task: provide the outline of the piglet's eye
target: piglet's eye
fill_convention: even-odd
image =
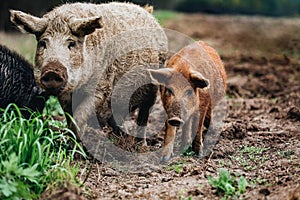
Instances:
[[[190,89],[186,91],[185,95],[188,96],[192,96],[194,91],[191,89]]]
[[[69,41],[68,48],[69,49],[71,50],[72,48],[76,47],[76,42],[74,41]]]
[[[165,92],[167,96],[174,96],[174,93],[172,89],[170,88],[166,88]]]

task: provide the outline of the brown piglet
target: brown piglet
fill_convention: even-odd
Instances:
[[[209,128],[211,122],[213,109],[224,96],[226,88],[226,73],[222,62],[216,51],[205,42],[199,41],[183,48],[169,59],[166,68],[148,70],[153,83],[160,85],[160,90],[162,102],[167,115],[165,134],[161,160],[164,162],[169,160],[173,153],[173,149],[175,137],[176,129],[182,126],[182,142],[181,147],[184,148],[192,142],[192,149],[200,158],[203,157],[203,141],[202,132],[204,128]]]

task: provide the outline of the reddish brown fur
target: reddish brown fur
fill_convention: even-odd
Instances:
[[[162,160],[165,161],[169,159],[172,154],[176,129],[167,121],[175,116],[184,121],[182,137],[182,146],[184,146],[191,142],[192,131],[196,135],[193,141],[192,146],[193,150],[201,157],[203,156],[203,151],[202,134],[203,124],[207,129],[211,121],[212,111],[215,105],[222,99],[225,94],[226,84],[226,74],[221,59],[215,50],[203,42],[199,41],[192,44],[184,48],[168,60],[167,69],[160,69],[150,72],[152,79],[158,82],[161,86],[161,95],[163,104],[168,116],[166,124],[164,147],[162,154]],[[191,95],[188,91],[191,87],[194,93]],[[172,94],[169,93],[171,89]]]

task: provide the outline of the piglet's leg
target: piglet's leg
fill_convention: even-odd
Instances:
[[[203,146],[203,138],[202,131],[203,125],[207,110],[207,107],[203,107],[205,108],[200,111],[200,116],[199,121],[194,119],[192,128],[193,130],[197,130],[197,132],[192,144],[192,150],[197,154],[199,158],[203,158],[204,157]]]
[[[174,140],[175,140],[176,127],[169,125],[166,121],[166,129],[164,139],[164,145],[163,147],[161,161],[163,162],[167,162],[171,157],[173,153]]]
[[[191,125],[192,127],[192,123],[193,117],[190,117],[185,123],[183,126],[182,131],[182,138],[181,136],[182,142],[181,147],[181,151],[185,150],[187,146],[191,143],[192,139],[191,140],[192,136],[192,130],[193,132]]]

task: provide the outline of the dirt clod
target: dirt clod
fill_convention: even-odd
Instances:
[[[287,114],[288,119],[290,119],[294,121],[300,121],[300,108],[295,107],[291,107],[293,108],[290,108]]]

